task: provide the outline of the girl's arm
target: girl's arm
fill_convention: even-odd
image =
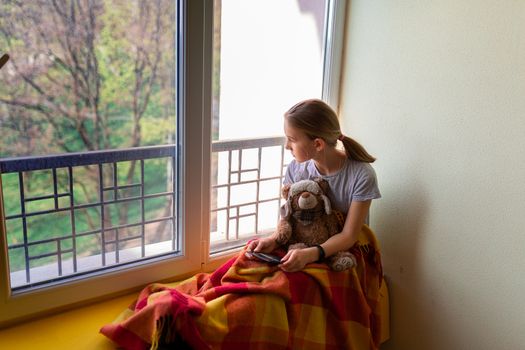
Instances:
[[[371,200],[366,201],[353,201],[350,206],[345,222],[344,226],[341,232],[331,237],[321,245],[323,248],[327,257],[332,255],[339,251],[349,250],[355,243],[367,216],[371,204]],[[290,272],[302,270],[306,264],[319,260],[319,253],[317,247],[310,247],[308,248],[292,250],[283,257],[281,266],[283,270]]]
[[[353,201],[350,206],[343,229],[340,233],[333,236],[321,245],[325,251],[326,256],[330,256],[339,251],[349,250],[355,243],[367,216],[371,205],[371,200],[366,201]]]

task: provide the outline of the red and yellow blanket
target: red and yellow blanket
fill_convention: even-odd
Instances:
[[[310,264],[301,272],[287,273],[274,266],[248,259],[244,255],[244,250],[211,274],[199,274],[177,285],[163,284],[151,284],[142,291],[135,302],[112,323],[102,327],[101,332],[125,349],[158,349],[170,344],[184,344],[186,348],[199,349],[328,349],[378,349],[382,336],[381,328],[382,318],[381,298],[385,296],[379,249],[373,233],[368,227],[364,226],[358,242],[352,249],[358,261],[358,267],[342,272],[333,272],[324,264]]]

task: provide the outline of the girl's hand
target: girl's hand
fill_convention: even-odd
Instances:
[[[249,243],[246,250],[264,253],[270,253],[277,248],[277,244],[276,244],[275,240],[270,237],[264,237],[266,238],[258,239],[254,240]]]
[[[308,263],[314,262],[318,259],[318,255],[317,248],[313,247],[298,249],[293,249],[288,251],[286,255],[281,259],[281,263],[279,266],[281,269],[287,272],[294,272],[302,270]]]

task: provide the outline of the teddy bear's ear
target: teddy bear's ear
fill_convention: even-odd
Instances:
[[[331,204],[330,201],[326,195],[322,194],[321,197],[324,203],[325,211],[327,215],[330,215],[332,212]]]
[[[282,219],[289,219],[292,210],[290,200],[288,200],[281,206],[280,210],[280,214]]]
[[[328,193],[329,185],[327,181],[321,177],[316,177],[314,181],[317,183],[325,195],[326,194]]]
[[[282,198],[286,200],[288,197],[291,185],[289,184],[287,184],[282,187],[281,192]]]

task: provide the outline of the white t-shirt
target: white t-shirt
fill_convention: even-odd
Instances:
[[[288,165],[283,184],[291,184],[304,179],[314,179],[320,176],[329,183],[330,191],[327,195],[331,201],[332,207],[346,214],[352,201],[363,201],[380,198],[381,196],[378,186],[376,174],[373,168],[369,163],[357,161],[347,158],[342,168],[334,174],[326,175],[321,175],[315,165],[315,161],[309,160],[299,164],[295,159]]]

